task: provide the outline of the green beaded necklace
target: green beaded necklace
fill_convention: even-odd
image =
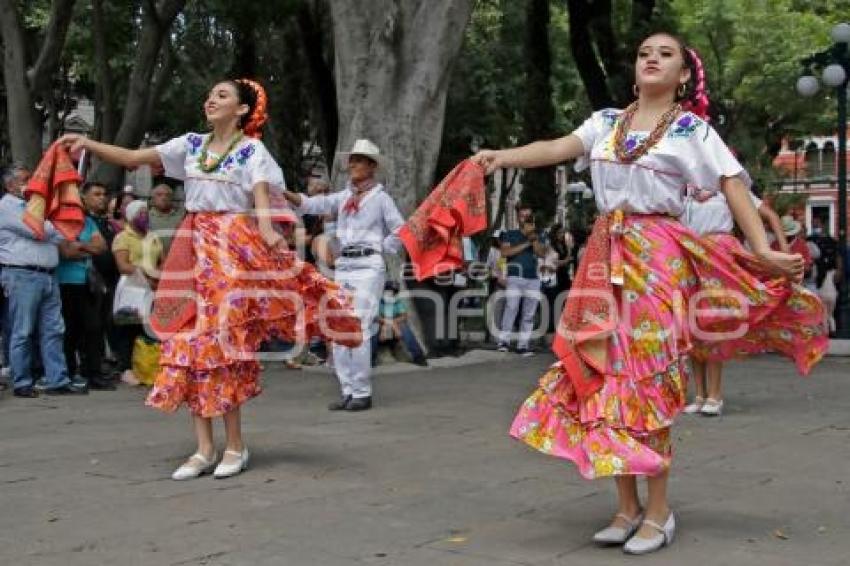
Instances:
[[[244,137],[243,132],[239,131],[233,137],[226,150],[219,155],[215,160],[209,161],[208,150],[209,146],[214,136],[211,133],[204,143],[198,159],[198,166],[200,170],[206,173],[211,173],[216,170],[227,156]]]

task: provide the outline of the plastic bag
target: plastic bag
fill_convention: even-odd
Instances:
[[[148,317],[150,313],[153,299],[153,293],[145,277],[138,271],[130,275],[121,275],[116,288],[113,305],[113,318],[115,324],[142,324]]]
[[[152,386],[159,370],[159,362],[161,349],[160,343],[146,336],[142,335],[137,337],[134,343],[131,363],[133,372],[141,384],[148,386]]]

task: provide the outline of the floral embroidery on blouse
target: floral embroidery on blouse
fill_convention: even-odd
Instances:
[[[704,123],[701,119],[689,113],[683,115],[671,125],[669,136],[675,138],[687,138],[693,135],[696,130]]]
[[[612,128],[614,127],[620,114],[621,113],[614,110],[604,110],[601,117],[604,120],[607,127]]]
[[[200,135],[194,134],[187,134],[187,141],[189,145],[189,154],[194,155],[198,152],[201,147],[203,143],[203,139]]]
[[[236,160],[240,166],[244,166],[248,160],[255,152],[255,148],[254,144],[249,144],[244,147],[237,152]]]

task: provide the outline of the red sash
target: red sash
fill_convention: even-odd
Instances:
[[[23,195],[27,201],[22,221],[31,229],[38,239],[43,240],[45,236],[44,221],[50,220],[58,232],[68,240],[76,240],[83,229],[85,222],[85,215],[78,188],[81,178],[65,148],[55,142],[47,150],[29,181]]]
[[[484,230],[487,226],[486,201],[483,168],[469,160],[465,160],[449,173],[422,203],[402,228],[399,235],[415,267],[414,274],[419,281],[463,266],[462,238]]]
[[[196,315],[196,306],[194,280],[195,257],[192,241],[192,234],[194,215],[190,213],[185,216],[176,233],[161,271],[162,275],[157,288],[149,322],[152,329],[162,340],[186,327],[193,321]]]

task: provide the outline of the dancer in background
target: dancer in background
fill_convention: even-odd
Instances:
[[[749,331],[742,336],[720,341],[705,341],[696,339],[691,354],[696,389],[694,399],[683,411],[688,414],[699,413],[706,416],[721,416],[724,407],[722,384],[723,361],[736,357],[770,351],[783,353],[794,359],[801,373],[807,374],[815,360],[808,357],[812,342],[820,339],[822,332],[817,330],[822,309],[816,296],[795,285],[793,293],[782,307],[776,309],[765,320],[751,321]],[[685,213],[680,219],[683,224],[713,244],[749,261],[754,267],[756,261],[733,234],[734,220],[723,193],[718,193],[705,198],[695,190],[688,196]],[[778,249],[790,251],[782,221],[770,206],[751,192],[750,197],[763,220],[773,231]],[[728,304],[729,297],[707,297],[708,305],[722,308]]]

